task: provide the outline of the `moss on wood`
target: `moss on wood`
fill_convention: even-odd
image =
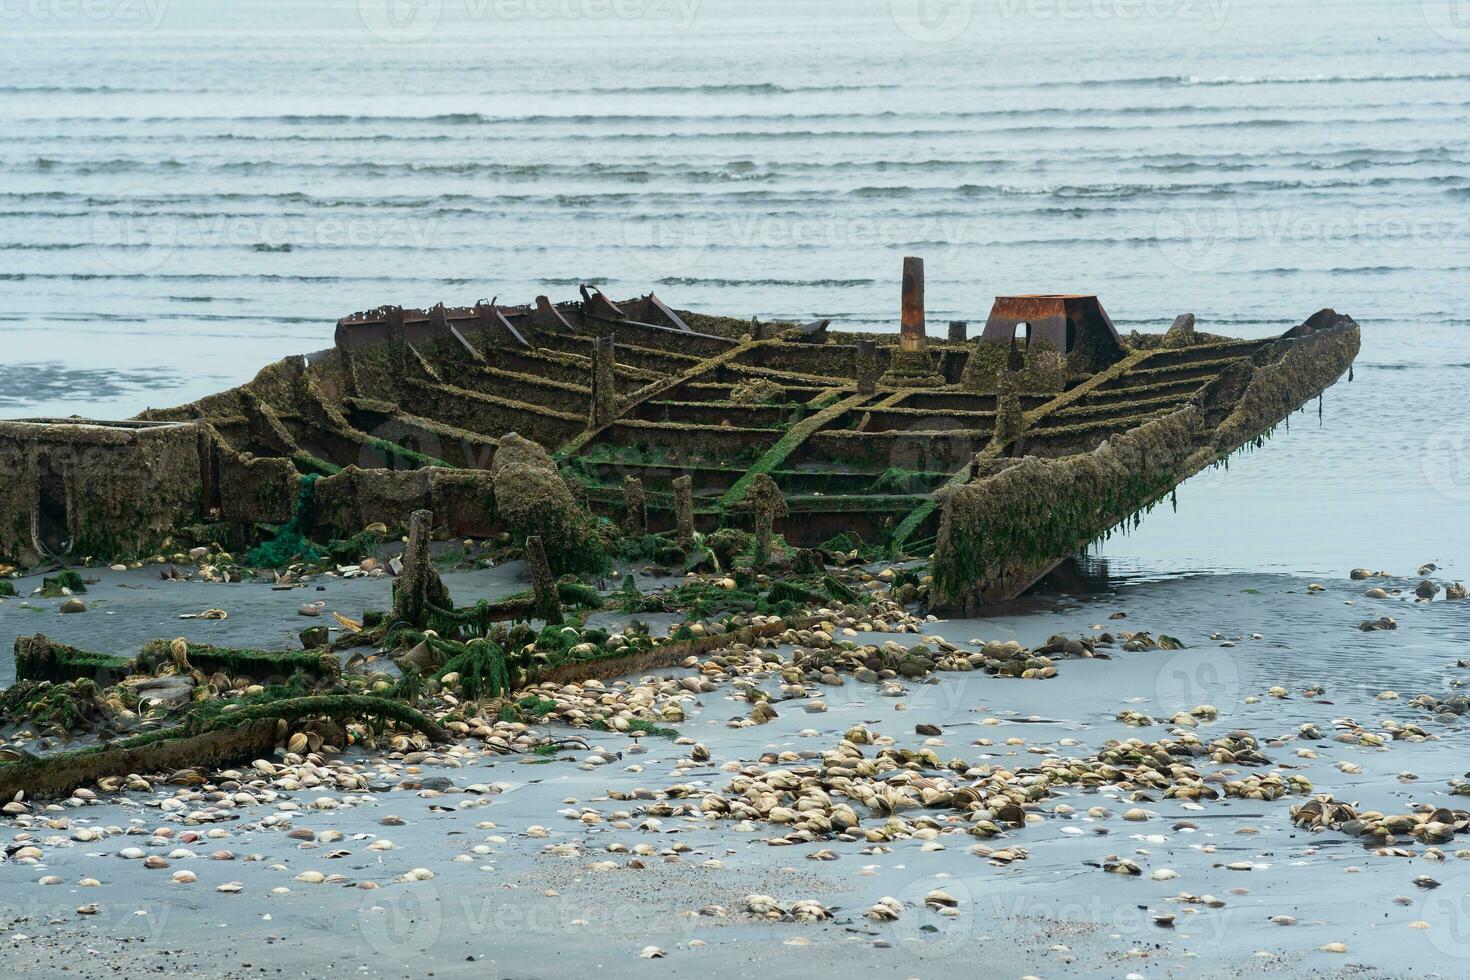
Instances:
[[[259,683],[279,682],[298,673],[314,679],[323,680],[336,678],[341,670],[335,655],[309,651],[274,651],[220,647],[208,644],[188,642],[186,646],[188,662],[193,667],[210,674],[222,672],[231,677],[249,678]],[[171,640],[157,639],[144,644],[136,660],[139,672],[151,673],[172,661]]]
[[[182,725],[118,739],[106,745],[0,765],[0,798],[11,799],[18,794],[39,799],[61,797],[104,778],[175,771],[186,768],[211,769],[270,754],[290,723],[305,718],[328,718],[340,722],[377,718],[423,734],[437,743],[450,742],[450,735],[434,721],[402,702],[364,695],[321,695],[277,700],[224,713],[198,727]]]
[[[17,681],[48,681],[59,683],[85,678],[104,686],[117,682],[135,671],[135,660],[89,651],[53,641],[42,633],[31,636],[20,636],[14,641],[15,673]]]

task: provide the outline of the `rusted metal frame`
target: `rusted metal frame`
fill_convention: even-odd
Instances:
[[[621,320],[628,318],[623,310],[609,299],[597,287],[586,284],[581,284],[578,288],[584,303],[584,313]]]
[[[1068,391],[1062,393],[1030,412],[1023,413],[1022,437],[1038,421],[1052,412],[1068,406],[1096,389],[1103,383],[1126,374],[1145,362],[1157,352],[1153,350],[1137,351]],[[889,549],[892,554],[898,554],[909,537],[938,506],[932,492],[928,499],[912,511],[895,529],[889,541]],[[959,470],[934,492],[945,486],[962,485],[970,481],[974,463],[974,459]],[[993,440],[976,455],[975,459],[990,459],[998,457],[1006,446]]]
[[[631,319],[625,316],[609,316],[595,312],[584,313],[585,319],[617,325],[624,325],[663,332],[674,336],[685,335],[697,338],[716,341],[733,346],[739,342],[730,338],[694,331],[688,327],[680,328]]]
[[[534,346],[526,338],[509,320],[497,305],[492,300],[491,304],[477,303],[473,308],[474,315],[483,332],[492,333],[503,331],[509,335],[515,342],[524,347],[530,348]]]
[[[558,333],[570,334],[575,332],[572,326],[546,295],[538,295],[535,299],[533,316],[535,324],[539,327]]]
[[[1035,294],[996,297],[982,333],[981,342],[994,343],[1011,341],[1016,325],[1024,322],[1030,326],[1029,339],[1045,339],[1054,344],[1059,352],[1067,353],[1067,326],[1070,321],[1078,323],[1077,342],[1081,344],[1088,319],[1095,312],[1099,325],[1121,349],[1122,342],[1110,317],[1096,296],[1091,294]]]
[[[472,359],[484,363],[484,358],[481,352],[471,344],[465,336],[449,321],[446,309],[442,302],[428,311],[427,318],[435,331],[453,337],[468,352]]]
[[[482,352],[475,348],[467,338],[456,327],[451,324],[448,329],[452,335],[465,349],[476,362],[485,363],[486,360]]]
[[[672,326],[684,332],[694,332],[678,315],[653,293],[649,292],[647,299],[648,303],[662,315],[669,320]]]
[[[436,378],[429,380],[410,380],[410,384],[448,396],[472,402],[487,404],[510,409],[534,409],[539,417],[555,419],[559,421],[578,422],[584,420],[582,415],[563,411],[545,406],[533,405],[446,382]]]
[[[570,440],[557,451],[557,456],[562,457],[574,456],[600,436],[616,421],[629,417],[630,413],[645,402],[656,398],[663,393],[717,371],[735,358],[749,350],[777,343],[779,341],[749,341],[694,364],[680,374],[654,381],[631,393],[625,401],[620,404],[617,417],[604,425],[591,426]]]

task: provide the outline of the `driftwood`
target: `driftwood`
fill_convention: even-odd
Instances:
[[[539,669],[532,684],[548,683],[563,684],[595,679],[606,679],[674,666],[690,656],[697,656],[717,648],[737,643],[751,643],[755,638],[777,636],[789,629],[808,629],[822,622],[821,618],[814,617],[798,620],[784,620],[759,626],[746,627],[723,634],[712,634],[687,640],[671,641],[650,649],[625,656],[594,660],[574,661]]]
[[[0,765],[0,799],[64,797],[81,787],[108,777],[122,778],[134,773],[170,772],[185,768],[214,768],[270,754],[283,736],[290,722],[304,718],[327,717],[341,720],[377,716],[420,732],[438,744],[451,741],[451,736],[433,720],[399,702],[378,697],[351,695],[327,695],[285,699],[256,705],[216,718],[198,731],[182,725],[119,739],[109,744]]]

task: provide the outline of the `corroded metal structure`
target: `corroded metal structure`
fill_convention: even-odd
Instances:
[[[342,318],[333,349],[270,364],[252,382],[174,409],[148,411],[135,423],[172,423],[170,453],[189,446],[189,464],[170,463],[167,515],[149,513],[148,530],[235,531],[290,519],[302,474],[318,474],[312,520],[328,532],[351,533],[371,521],[404,524],[415,509],[429,508],[455,533],[483,534],[500,526],[491,466],[501,440],[515,432],[550,450],[572,488],[595,511],[620,516],[629,479],[638,480],[649,529],[672,532],[682,517],[698,530],[752,522],[745,496],[758,478],[772,480],[787,504],[774,529],[793,545],[812,546],[843,532],[909,554],[934,554],[938,604],[955,607],[1016,594],[1078,548],[1168,492],[1182,479],[1257,438],[1347,372],[1358,349],[1358,327],[1350,318],[1326,310],[1278,336],[1242,341],[1193,331],[1121,337],[1096,298],[1078,294],[997,298],[978,340],[953,324],[947,340],[923,336],[923,264],[906,261],[902,335],[841,333],[827,323],[769,323],[676,310],[653,294],[617,301],[586,285],[579,301],[421,309],[381,308]],[[19,488],[0,528],[0,556],[36,560],[40,483]],[[25,440],[64,440],[74,421],[54,427],[0,423],[0,452],[34,460]],[[51,543],[92,539],[79,511]],[[56,525],[56,499],[76,499],[50,475],[48,526]],[[113,536],[141,549],[148,533]]]

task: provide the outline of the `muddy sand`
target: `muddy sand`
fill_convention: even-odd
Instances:
[[[728,796],[728,764],[788,751],[809,762],[859,724],[901,746],[1015,769],[1050,755],[1086,756],[1112,739],[1167,737],[1173,714],[1210,703],[1220,713],[1192,730],[1207,741],[1241,728],[1259,738],[1273,770],[1307,777],[1316,791],[1390,814],[1464,801],[1450,790],[1466,769],[1457,719],[1440,720],[1409,703],[1419,693],[1450,697],[1465,679],[1467,603],[1412,601],[1413,578],[1354,583],[1344,574],[1315,582],[1291,576],[1217,575],[1124,585],[1104,595],[1034,602],[992,619],[924,623],[921,631],[963,645],[976,639],[1042,644],[1051,635],[1145,630],[1177,636],[1187,647],[1058,662],[1059,676],[1042,682],[951,672],[903,682],[901,694],[853,681],[812,692],[828,709],[814,714],[799,700],[776,701],[779,716],[760,726],[727,727],[751,708],[730,684],[688,700],[677,732],[709,748],[708,762],[692,763],[687,742],[565,728],[587,742],[552,756],[481,756],[458,768],[429,764],[403,789],[402,765],[355,794],[308,787],[204,825],[159,805],[168,794],[130,794],[41,816],[68,821],[58,829],[0,823],[0,968],[8,975],[332,976],[547,976],[578,972],[786,977],[859,970],[870,976],[1464,976],[1470,969],[1470,866],[1453,840],[1435,850],[1409,838],[1405,856],[1379,856],[1345,833],[1294,828],[1288,810],[1306,799],[1136,799],[1116,788],[1054,790],[1044,819],[985,842],[959,831],[885,842],[825,840],[777,846],[778,828],[684,815],[647,816],[652,794],[677,783]],[[154,636],[287,649],[308,620],[295,612],[307,600],[351,616],[387,605],[389,579],[328,580],[326,589],[163,582],[150,570],[96,573],[85,614],[58,615],[59,599],[8,599],[0,609],[0,683],[14,677],[9,651],[15,635],[39,632],[85,648],[127,653]],[[525,588],[523,565],[444,575],[455,596],[498,596]],[[748,912],[748,895],[819,902],[832,913],[826,922],[766,921]],[[1369,745],[1334,740],[1348,719],[1368,731],[1419,724],[1430,738]],[[886,896],[897,900],[898,919],[879,922],[863,914]],[[1399,620],[1398,631],[1361,632],[1357,624],[1386,614]],[[1025,857],[1005,864],[970,850],[1023,847]],[[213,606],[231,613],[223,622],[176,618]],[[1321,739],[1268,742],[1316,723]],[[881,633],[857,641],[918,643],[920,635]],[[378,760],[351,749],[342,757],[371,774]],[[1102,870],[1122,857],[1138,864],[1138,877]],[[1372,584],[1404,591],[1387,601],[1364,598]],[[1127,710],[1156,720],[1139,728],[1117,719]],[[952,910],[925,903],[936,889],[954,899]],[[17,860],[20,845],[39,846],[40,861]],[[85,827],[118,831],[88,842]],[[17,581],[23,597],[40,579]],[[779,697],[779,677],[761,684]]]

